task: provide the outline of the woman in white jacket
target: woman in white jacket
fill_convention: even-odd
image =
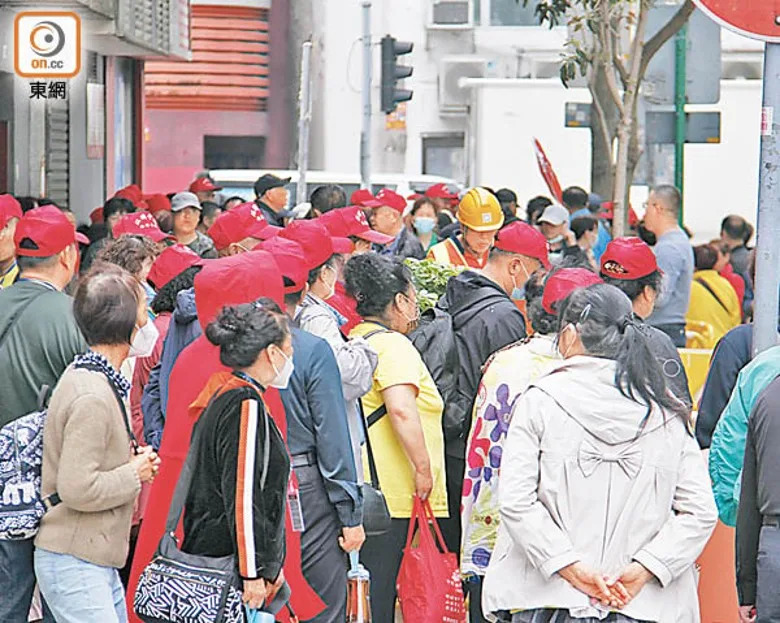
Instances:
[[[644,328],[633,319],[630,300],[614,286],[596,285],[573,292],[561,306],[558,347],[565,361],[546,376],[533,383],[517,402],[505,446],[499,484],[501,525],[484,586],[482,609],[492,620],[515,623],[586,621],[684,623],[699,621],[695,561],[708,540],[717,517],[706,468],[686,418],[687,410],[666,388],[663,374],[648,346]]]

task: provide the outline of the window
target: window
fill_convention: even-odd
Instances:
[[[451,178],[457,180],[465,180],[465,163],[464,134],[459,134],[440,135],[423,137],[422,145],[423,151],[423,174],[434,175]]]
[[[263,167],[265,144],[265,137],[259,136],[204,136],[204,169],[258,169]]]
[[[539,26],[539,21],[535,14],[536,2],[529,0],[525,5],[523,0],[474,0],[474,13],[475,23],[484,26]]]

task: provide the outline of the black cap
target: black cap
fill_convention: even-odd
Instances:
[[[517,196],[515,192],[507,188],[503,188],[498,190],[495,194],[499,202],[503,204],[506,203],[513,203],[517,204]]]
[[[274,188],[286,186],[290,183],[291,179],[290,177],[286,178],[280,178],[272,174],[265,174],[258,178],[254,185],[254,190],[257,197],[261,197],[269,190]]]

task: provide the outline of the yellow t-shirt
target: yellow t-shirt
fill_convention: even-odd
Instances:
[[[19,271],[18,265],[14,261],[14,263],[4,274],[0,274],[0,290],[9,287],[13,284],[15,280],[18,275]]]
[[[430,460],[433,482],[433,488],[430,498],[431,508],[437,517],[448,517],[442,424],[443,402],[431,376],[420,355],[407,337],[395,331],[384,331],[371,336],[368,340],[379,356],[378,365],[374,373],[372,389],[361,399],[366,418],[383,404],[382,391],[387,388],[401,384],[413,385],[417,390],[416,403]],[[385,415],[369,429],[380,485],[387,502],[391,516],[395,518],[407,518],[411,516],[414,491],[414,474],[412,466],[392,427],[389,417]],[[355,327],[349,337],[361,337],[380,328],[376,323],[364,322]],[[364,473],[368,479],[369,469],[364,445],[363,455]]]

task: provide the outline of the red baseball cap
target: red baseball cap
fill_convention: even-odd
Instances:
[[[459,194],[450,192],[446,184],[442,183],[438,183],[431,186],[425,191],[425,196],[432,198],[457,199]]]
[[[246,238],[253,238],[259,240],[266,240],[276,236],[282,229],[268,224],[259,207],[253,203],[243,203],[229,211],[225,212],[219,215],[207,233],[212,239],[218,251],[227,248],[230,244],[237,243]]]
[[[255,249],[266,251],[273,256],[283,276],[289,279],[293,285],[284,287],[284,293],[290,293],[301,292],[308,280],[309,267],[306,261],[303,247],[293,240],[281,236],[277,236],[259,244]]]
[[[135,206],[143,200],[143,194],[139,186],[132,184],[119,190],[115,193],[114,197],[119,197],[129,199]]]
[[[353,192],[350,198],[350,202],[351,204],[369,208],[379,207],[381,204],[368,189],[360,189]]]
[[[622,237],[610,241],[601,257],[601,275],[608,277],[624,280],[633,280],[641,278],[659,270],[655,254],[649,246],[638,237]]]
[[[542,307],[549,314],[556,315],[557,313],[553,305],[563,300],[575,290],[604,282],[596,273],[584,268],[565,268],[557,271],[548,277],[545,283],[542,299]]]
[[[16,218],[21,219],[23,215],[21,205],[11,194],[0,194],[0,230],[4,228],[12,218]]]
[[[296,220],[289,224],[278,236],[295,241],[302,247],[309,271],[324,264],[335,252],[331,236],[324,225],[316,221],[304,221]]]
[[[148,277],[158,291],[175,277],[188,268],[197,265],[202,265],[205,260],[201,259],[197,254],[188,247],[184,245],[177,244],[164,249],[162,252],[155,260],[149,272]]]
[[[390,207],[401,213],[405,212],[407,205],[407,201],[402,195],[388,188],[384,188],[377,193],[376,198],[380,205]]]
[[[114,239],[118,238],[122,235],[140,235],[149,238],[155,242],[160,242],[167,239],[174,239],[174,237],[163,232],[154,216],[148,212],[136,212],[123,215],[113,228],[112,232]]]
[[[497,249],[538,259],[544,267],[549,269],[550,265],[548,257],[548,246],[547,241],[543,234],[531,226],[523,222],[515,221],[498,231],[494,245]]]
[[[200,192],[210,192],[215,191],[222,190],[222,187],[216,186],[210,178],[206,177],[199,177],[192,182],[189,187],[189,192],[195,193]]]
[[[335,209],[328,212],[317,219],[329,230],[331,236],[345,238],[352,236],[377,244],[383,245],[393,241],[392,237],[371,229],[363,209],[358,206],[350,206],[345,208]]]
[[[82,234],[78,233],[73,225],[60,209],[50,205],[46,205],[29,211],[22,216],[16,228],[14,239],[17,255],[33,257],[46,257],[56,255],[68,246],[77,242],[84,244],[89,244],[89,239]]]
[[[601,204],[602,210],[599,214],[600,217],[610,221],[614,219],[614,202],[605,202]],[[628,213],[628,223],[631,228],[638,225],[639,219],[636,213],[629,204]]]
[[[148,206],[148,211],[152,214],[162,211],[171,211],[171,203],[167,196],[162,194],[154,194],[152,195],[145,196],[145,200]]]
[[[91,223],[96,224],[104,222],[103,207],[101,206],[96,208],[91,212],[89,216]]]

